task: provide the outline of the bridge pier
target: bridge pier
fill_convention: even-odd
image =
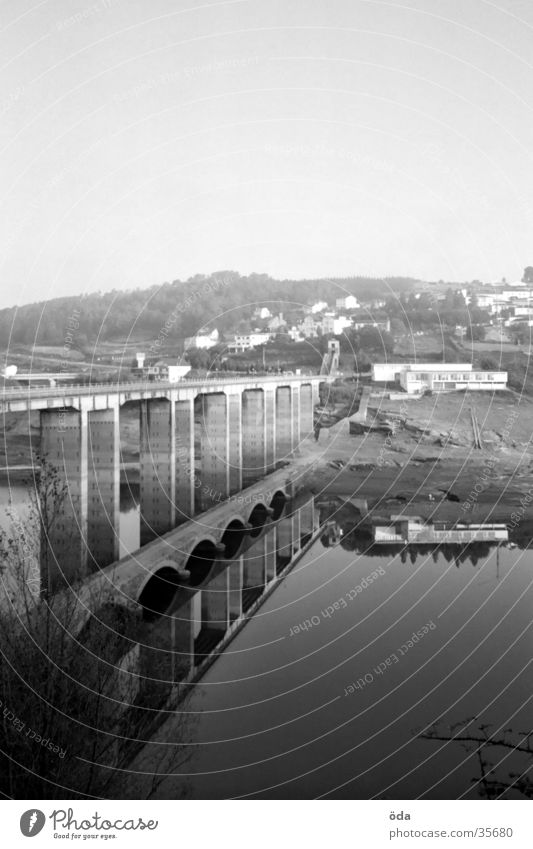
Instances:
[[[242,393],[232,393],[228,392],[226,395],[227,401],[228,416],[229,440],[229,494],[237,494],[243,487],[243,448]]]
[[[279,386],[276,391],[276,400],[275,423],[277,443],[277,458],[281,460],[287,460],[292,450],[292,392],[290,386]]]
[[[229,566],[229,613],[230,623],[242,616],[242,599],[243,577],[243,556],[241,555],[238,559]]]
[[[281,519],[277,525],[276,542],[276,574],[279,574],[292,559],[293,545],[293,523],[291,515]]]
[[[267,533],[264,538],[265,542],[265,581],[267,585],[276,578],[276,558],[277,536],[277,526],[273,525],[271,529]]]
[[[224,634],[229,626],[229,593],[230,589],[229,574],[228,568],[224,568],[217,576],[210,580],[206,588],[201,590],[202,598],[202,626],[212,631],[215,630]]]
[[[302,505],[300,509],[300,527],[301,541],[302,545],[306,545],[311,538],[314,532],[314,501],[311,497],[309,501]]]
[[[275,469],[277,441],[276,432],[276,390],[266,386],[263,392],[264,400],[264,422],[265,444],[265,468],[267,474]]]
[[[292,517],[292,524],[293,528],[292,533],[292,548],[294,555],[300,550],[301,546],[301,519],[300,508],[295,508]]]
[[[140,497],[141,519],[141,545],[154,538],[171,530],[175,523],[175,408],[174,404],[165,399],[141,400],[140,409]]]
[[[185,604],[181,606],[172,613],[171,647],[173,652],[172,679],[176,682],[187,677],[192,671],[194,667],[194,607],[193,598],[189,598]]]
[[[300,441],[300,392],[299,387],[293,385],[291,388],[291,401],[292,421],[291,442],[291,446],[293,451],[298,448]]]
[[[229,419],[227,413],[227,396],[223,393],[202,396],[201,447],[201,485],[198,489],[200,508],[205,511],[227,497],[229,493]]]
[[[194,516],[194,478],[195,474],[194,415],[194,405],[192,399],[175,402],[175,439],[176,449],[175,484],[175,524],[178,525],[188,520]]]
[[[119,559],[120,541],[119,535],[120,507],[120,465],[119,461],[120,445],[119,420],[119,408],[118,402],[108,409],[88,411],[88,520],[87,545],[90,557],[95,565],[102,568]]]
[[[88,423],[87,410],[59,409],[55,410],[42,410],[40,414],[40,446],[42,455],[58,476],[58,481],[51,480],[44,482],[47,486],[40,506],[42,518],[41,553],[41,586],[44,592],[54,592],[63,584],[78,581],[87,575],[88,464],[87,459]]]
[[[243,392],[242,399],[242,483],[244,487],[249,486],[265,474],[265,418],[264,395],[263,390],[252,390]]]
[[[243,608],[246,610],[263,592],[266,582],[266,572],[265,544],[264,537],[249,548],[243,555]]]
[[[314,428],[314,415],[313,392],[311,384],[303,384],[300,388],[300,439],[305,439],[313,436]]]

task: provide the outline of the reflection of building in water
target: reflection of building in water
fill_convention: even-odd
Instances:
[[[336,521],[330,520],[325,523],[323,534],[321,536],[321,542],[326,547],[331,547],[339,544],[343,536],[343,531],[339,524]]]
[[[399,515],[390,517],[390,524],[373,525],[373,542],[377,544],[406,543],[414,544],[437,543],[464,543],[486,541],[508,541],[508,531],[505,524],[492,523],[474,524],[459,524],[452,525],[443,522],[427,523],[419,517],[405,516]]]

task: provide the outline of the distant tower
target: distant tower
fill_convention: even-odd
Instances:
[[[329,369],[329,373],[333,375],[337,373],[339,369],[340,359],[340,345],[339,341],[335,339],[336,340],[328,340],[328,351],[330,359]]]
[[[334,375],[338,374],[340,353],[340,344],[338,340],[334,339],[335,340],[328,340],[328,351],[324,354],[320,374],[323,375]]]

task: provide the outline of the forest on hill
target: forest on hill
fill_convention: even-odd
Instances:
[[[67,328],[78,325],[73,336],[73,347],[82,349],[86,344],[101,341],[157,338],[162,332],[167,342],[179,341],[205,327],[216,327],[221,333],[234,331],[240,322],[249,320],[258,305],[268,306],[273,313],[281,312],[285,314],[320,299],[334,305],[336,298],[351,294],[363,300],[389,297],[412,291],[418,281],[401,277],[380,279],[364,277],[304,280],[276,280],[265,274],[251,274],[245,277],[233,271],[222,271],[207,275],[197,275],[185,281],[177,281],[135,290],[118,290],[66,297],[0,310],[0,339],[3,348],[11,348],[15,345],[62,345]]]

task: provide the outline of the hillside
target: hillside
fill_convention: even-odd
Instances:
[[[0,346],[5,350],[17,345],[65,346],[70,350],[83,350],[88,343],[125,340],[161,340],[161,344],[171,343],[194,333],[206,325],[215,325],[222,333],[232,331],[243,319],[249,319],[258,304],[265,304],[275,311],[285,312],[321,298],[333,304],[335,297],[352,294],[361,299],[373,299],[411,291],[419,282],[408,278],[394,278],[378,279],[363,277],[340,279],[295,280],[276,280],[262,274],[243,276],[231,271],[221,271],[208,276],[198,275],[185,281],[177,281],[135,290],[114,290],[110,292],[59,298],[18,307],[0,310]]]

